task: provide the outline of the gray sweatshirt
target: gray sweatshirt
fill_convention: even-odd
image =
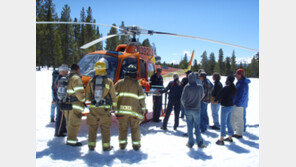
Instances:
[[[201,110],[200,103],[203,96],[203,89],[201,85],[197,84],[196,80],[196,76],[192,73],[188,75],[188,84],[184,87],[181,98],[181,102],[185,109],[186,110],[199,111]]]

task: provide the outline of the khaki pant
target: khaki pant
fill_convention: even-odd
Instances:
[[[234,132],[236,132],[235,134],[242,136],[243,135],[244,127],[244,118],[243,120],[244,112],[244,108],[242,107],[234,106],[234,108],[232,114],[232,125]]]
[[[103,148],[106,148],[110,146],[110,129],[112,122],[110,111],[111,110],[107,110],[98,108],[92,108],[91,107],[90,112],[87,116],[87,120],[86,121],[89,126],[88,145],[91,146],[95,147],[96,145],[97,134],[99,123],[100,123],[101,132],[102,140],[102,144]]]
[[[140,147],[140,140],[141,136],[140,131],[140,126],[141,120],[138,119],[127,115],[122,116],[124,117],[118,117],[119,127],[119,143],[122,144],[127,144],[128,127],[130,126],[131,130],[132,140],[132,144],[135,145],[139,145]]]
[[[82,120],[81,119],[82,115],[79,111],[75,110],[65,110],[64,113],[66,119],[67,135],[67,142],[74,144],[78,141],[77,137],[81,124]]]

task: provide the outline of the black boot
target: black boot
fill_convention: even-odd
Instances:
[[[66,137],[68,135],[63,134],[63,133],[59,134],[55,134],[55,137]]]
[[[133,149],[136,151],[138,151],[139,150],[141,146],[139,145],[133,145]]]
[[[235,134],[231,137],[234,137],[238,139],[239,139],[243,137],[240,135]]]
[[[89,150],[92,151],[94,151],[95,147],[96,146],[89,146]]]
[[[82,146],[82,143],[81,142],[77,142],[74,144],[66,142],[66,145],[69,145],[74,147],[78,146]]]
[[[51,122],[50,120],[51,123],[55,122],[54,118],[51,118]]]
[[[109,151],[113,149],[113,146],[108,146],[110,147],[103,147],[103,151]]]
[[[218,145],[224,145],[224,141],[219,140],[215,143]]]
[[[124,150],[125,149],[127,144],[121,144],[119,145],[121,150]]]
[[[166,130],[167,130],[167,128],[162,126],[161,129]]]

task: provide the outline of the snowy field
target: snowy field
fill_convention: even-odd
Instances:
[[[160,129],[162,123],[149,122],[142,125],[141,130],[142,137],[141,142],[142,146],[140,151],[133,151],[131,144],[130,133],[128,139],[128,145],[126,150],[119,150],[118,133],[118,124],[114,118],[111,129],[111,143],[115,148],[109,152],[103,152],[101,146],[101,141],[100,130],[98,133],[97,146],[94,152],[88,151],[87,141],[88,129],[84,116],[78,136],[78,140],[82,142],[83,147],[73,147],[65,145],[65,138],[58,138],[54,137],[54,123],[50,123],[50,116],[52,71],[43,70],[36,72],[36,166],[53,166],[57,167],[61,166],[65,167],[82,166],[80,167],[91,166],[155,166],[184,167],[188,166],[239,167],[249,166],[252,167],[259,166],[259,79],[251,79],[249,94],[249,106],[247,109],[247,132],[244,132],[244,139],[234,139],[234,143],[231,144],[226,142],[224,146],[219,146],[215,144],[220,135],[219,131],[209,129],[202,136],[208,147],[203,149],[197,149],[196,144],[192,149],[186,148],[187,138],[182,136],[187,130],[185,119],[180,119],[180,125],[176,132],[173,129],[173,124],[174,118],[171,114],[168,125],[168,131],[164,131]],[[152,97],[146,97],[146,104],[150,112],[152,111]],[[208,105],[208,113],[210,120],[210,125],[213,124],[210,105]],[[224,84],[226,78],[222,77],[221,83]],[[166,81],[165,86],[167,85],[168,81]]]

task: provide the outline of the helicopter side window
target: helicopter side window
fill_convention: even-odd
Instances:
[[[148,73],[147,73],[149,78],[154,74],[155,70],[154,64],[152,62],[148,61],[147,68]]]
[[[137,59],[135,58],[127,58],[123,60],[121,67],[120,76],[119,77],[120,79],[124,78],[124,72],[130,64],[132,64],[136,66],[137,67],[138,67],[137,63]]]
[[[146,78],[146,64],[144,60],[141,60],[140,62],[141,74],[141,78]]]

